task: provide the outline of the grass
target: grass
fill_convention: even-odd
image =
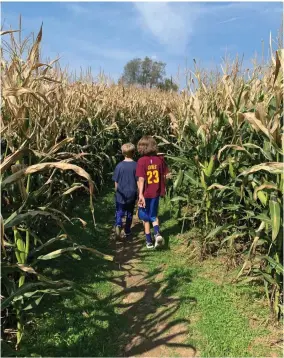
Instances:
[[[205,357],[244,357],[267,356],[274,352],[280,356],[280,349],[273,350],[267,343],[271,337],[272,330],[264,327],[270,312],[264,301],[264,297],[260,292],[260,288],[252,285],[239,286],[231,284],[229,278],[233,273],[228,274],[220,258],[209,259],[200,263],[191,263],[185,253],[187,249],[184,240],[184,236],[177,235],[180,229],[176,219],[169,219],[169,203],[165,202],[161,208],[161,218],[163,233],[168,239],[171,250],[151,253],[149,261],[146,259],[143,265],[150,273],[155,271],[157,267],[164,267],[162,280],[167,282],[167,286],[163,293],[165,295],[173,294],[181,299],[181,305],[176,314],[176,318],[183,319],[189,319],[189,334],[187,343],[196,347],[200,356]],[[278,336],[279,330],[273,330]],[[223,278],[217,282],[216,277]],[[191,304],[194,297],[195,304]]]
[[[68,257],[61,257],[54,261],[52,272],[54,278],[60,278],[64,271],[64,277],[73,281],[80,287],[88,292],[88,296],[74,292],[61,298],[46,298],[41,307],[34,322],[28,328],[27,335],[23,342],[23,349],[22,354],[32,356],[115,356],[117,351],[117,343],[113,338],[121,328],[122,318],[112,300],[112,296],[118,289],[112,283],[115,277],[121,275],[113,264],[102,260],[87,253],[82,253],[82,259],[77,261]],[[79,224],[68,228],[76,242],[98,249],[105,253],[114,254],[113,249],[110,243],[110,234],[114,216],[113,207],[113,194],[108,192],[105,197],[97,201],[95,214],[97,225],[95,231],[92,224],[92,220],[89,210],[88,199],[83,199],[83,203],[74,208],[73,216],[78,216],[88,222],[88,226],[84,229]],[[51,271],[47,266],[46,271]]]
[[[163,234],[168,239],[168,249],[160,251],[148,251],[144,247],[141,253],[142,263],[136,264],[144,271],[146,276],[161,284],[163,297],[178,297],[180,304],[174,315],[177,320],[187,322],[189,332],[185,343],[196,348],[199,356],[208,357],[242,357],[269,356],[273,350],[264,343],[272,332],[262,324],[268,315],[268,311],[262,300],[258,287],[250,286],[238,286],[230,284],[221,261],[217,258],[198,263],[190,262],[186,250],[186,235],[179,235],[180,228],[177,220],[171,217],[170,206],[167,201],[161,201],[161,218]],[[54,261],[58,264],[52,271],[54,278],[60,277],[63,266],[65,278],[72,280],[88,292],[88,296],[74,292],[63,298],[47,298],[43,303],[47,310],[42,306],[27,328],[27,334],[24,340],[21,356],[118,356],[122,345],[128,342],[123,342],[124,333],[131,330],[127,323],[127,317],[122,309],[123,289],[118,283],[122,273],[114,264],[104,261],[83,252],[81,262],[67,257]],[[112,192],[106,192],[104,196],[97,200],[95,213],[97,228],[94,230],[91,224],[92,220],[85,201],[74,208],[74,215],[79,216],[89,223],[85,229],[78,225],[72,226],[72,234],[76,241],[98,249],[106,253],[113,254],[114,250],[110,240],[110,236],[114,213],[113,196]],[[178,356],[173,347],[172,356]],[[151,322],[151,314],[146,321]]]

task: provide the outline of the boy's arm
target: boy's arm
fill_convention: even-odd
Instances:
[[[139,177],[138,182],[138,188],[139,196],[138,205],[141,207],[145,207],[145,199],[143,193],[144,189],[144,185],[145,179],[143,177]]]
[[[118,183],[116,182],[114,182],[115,186],[115,191],[117,191]]]
[[[145,199],[143,194],[144,190],[145,176],[145,169],[143,161],[140,158],[137,163],[136,172],[136,176],[138,180],[137,185],[138,183],[138,196],[139,194],[138,205],[140,207],[145,207]]]

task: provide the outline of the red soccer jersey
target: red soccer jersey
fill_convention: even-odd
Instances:
[[[136,177],[140,177],[144,178],[145,182],[144,188],[144,192],[143,194],[145,198],[154,198],[160,196],[165,196],[165,176],[168,172],[168,169],[166,165],[163,157],[153,156],[144,156],[138,160],[137,164],[136,173]]]

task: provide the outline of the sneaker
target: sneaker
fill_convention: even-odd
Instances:
[[[152,240],[150,241],[146,241],[146,247],[149,249],[154,247]]]
[[[159,233],[155,235],[155,248],[158,248],[163,246],[164,242],[164,240],[160,233]]]

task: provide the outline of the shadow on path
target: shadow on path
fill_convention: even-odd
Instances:
[[[55,279],[63,278],[72,280],[78,286],[88,292],[87,296],[74,291],[63,297],[54,297],[46,296],[37,310],[32,313],[23,342],[22,349],[17,356],[89,357],[146,356],[158,357],[173,356],[193,357],[197,354],[193,346],[185,344],[188,334],[189,321],[177,318],[176,314],[185,298],[175,297],[180,280],[190,279],[189,275],[182,277],[182,272],[175,272],[165,277],[162,265],[147,273],[140,263],[151,262],[153,253],[147,252],[144,247],[144,236],[140,232],[142,225],[138,223],[133,228],[134,238],[133,242],[125,243],[114,240],[112,230],[114,216],[113,193],[111,192],[100,199],[95,207],[95,214],[97,225],[94,229],[86,200],[82,199],[74,209],[74,216],[82,218],[89,223],[85,228],[78,224],[68,228],[76,242],[101,250],[105,253],[115,255],[115,262],[110,263],[84,252],[80,261],[73,260],[69,255],[53,260],[52,266],[47,262],[41,263],[43,272]],[[174,225],[168,228],[168,232],[173,234],[177,229]],[[194,297],[185,300],[195,302]]]
[[[178,277],[171,276],[164,278],[163,271],[163,267],[158,267],[150,274],[138,268],[144,256],[148,254],[144,249],[144,240],[139,233],[139,228],[139,224],[133,228],[135,239],[133,242],[116,242],[116,262],[124,273],[121,279],[121,285],[125,289],[119,293],[119,297],[123,296],[122,303],[118,304],[122,310],[127,325],[118,339],[125,343],[120,352],[120,356],[130,357],[131,356],[143,356],[160,357],[173,356],[194,357],[196,354],[196,349],[191,345],[185,344],[188,333],[189,320],[179,319],[175,318],[175,314],[178,310],[183,299],[174,296],[178,282]],[[195,302],[195,298],[187,298],[187,301]]]

